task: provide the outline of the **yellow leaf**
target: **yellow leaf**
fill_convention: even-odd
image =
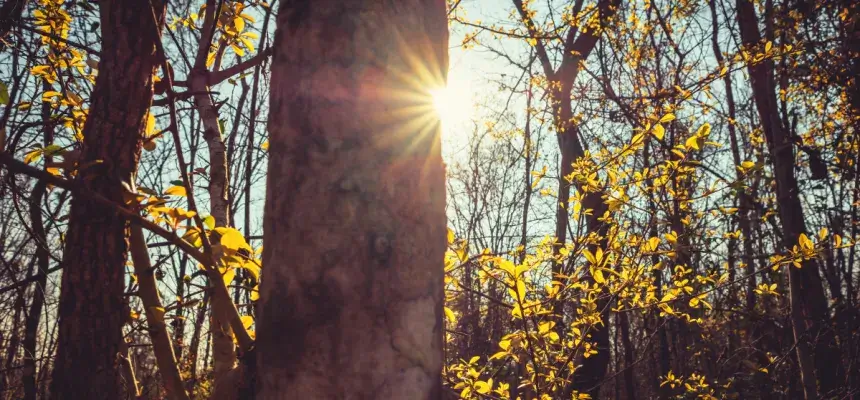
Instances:
[[[522,300],[525,298],[526,290],[525,284],[523,280],[518,280],[516,283],[516,288],[518,300]]]
[[[261,149],[265,151],[268,151],[269,147],[269,141],[267,140],[261,144]]]
[[[677,240],[677,234],[673,231],[668,233],[667,233],[664,235],[667,241],[668,241],[671,243],[675,243]]]
[[[455,239],[455,235],[454,231],[450,228],[447,228],[447,242],[449,245],[453,244]]]
[[[456,323],[456,316],[452,309],[448,307],[444,307],[444,312],[446,317],[450,322],[455,323]]]
[[[246,330],[251,328],[251,327],[254,323],[254,319],[253,317],[248,315],[245,315],[240,318],[242,322],[242,323]]]
[[[40,158],[41,160],[42,153],[42,149],[35,149],[25,154],[24,158],[24,162],[27,164],[38,161]]]
[[[828,234],[828,230],[826,227],[822,227],[819,232],[819,238],[823,240]]]
[[[226,268],[226,270],[222,275],[225,285],[229,286],[235,278],[235,269],[233,268]]]
[[[147,115],[146,120],[147,118],[145,129],[145,133],[147,137],[152,135],[154,133],[156,120],[154,114],[148,111]]]
[[[241,268],[247,270],[253,277],[258,282],[260,278],[261,269],[256,262],[252,260],[252,261],[241,262],[240,266]]]
[[[592,271],[592,275],[596,283],[601,284],[605,283],[605,278],[601,270],[593,267]]]
[[[30,71],[33,75],[37,76],[49,74],[50,72],[50,66],[48,65],[39,65],[31,68]]]
[[[803,233],[799,236],[798,243],[802,249],[806,250],[810,250],[814,248],[814,245],[812,241],[808,238],[806,234]]]
[[[242,234],[237,230],[233,228],[219,228],[215,230],[221,235],[220,244],[226,249],[236,251],[242,248],[250,250],[250,248],[244,238]]]
[[[55,91],[47,91],[43,93],[42,97],[42,101],[45,102],[50,102],[53,97],[62,97],[62,93]]]
[[[696,137],[703,138],[708,137],[711,131],[711,126],[709,123],[705,123],[698,129],[695,135]]]
[[[671,113],[669,113],[665,115],[659,120],[659,123],[664,123],[669,122],[675,120],[675,115]]]
[[[648,242],[649,247],[649,251],[656,251],[660,243],[660,241],[659,237],[651,237]]]
[[[481,394],[485,394],[489,393],[491,389],[490,385],[486,382],[482,381],[476,381],[474,387],[475,385],[475,390],[476,392]]]
[[[250,299],[252,301],[258,301],[260,296],[259,295],[259,285],[257,285],[251,290]]]
[[[660,124],[658,124],[653,128],[652,133],[657,139],[662,140],[665,134],[665,130],[663,126]]]
[[[698,142],[698,138],[696,137],[689,137],[685,142],[685,147],[689,149],[699,150],[700,148]]]
[[[183,197],[187,196],[187,195],[185,187],[181,186],[172,186],[167,189],[164,192],[165,195],[179,196]]]
[[[205,226],[209,228],[210,230],[215,228],[215,220],[214,216],[210,215],[206,217],[205,217],[202,222],[203,222]]]
[[[231,47],[237,56],[244,56],[244,50],[239,46],[235,44],[234,43]]]
[[[549,321],[544,321],[546,322],[541,322],[538,327],[540,335],[541,334],[545,334],[549,332],[552,327],[554,323],[555,322]]]
[[[500,258],[496,260],[499,268],[506,272],[511,278],[516,278],[516,267],[512,262],[505,259]]]
[[[583,249],[582,255],[583,253],[583,255],[589,263],[593,265],[598,263],[594,255],[587,249]]]

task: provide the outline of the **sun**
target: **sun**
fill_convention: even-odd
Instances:
[[[474,106],[472,95],[469,85],[461,81],[449,81],[448,87],[429,90],[431,95],[434,108],[438,115],[442,123],[443,134],[450,135],[463,128],[471,119]]]

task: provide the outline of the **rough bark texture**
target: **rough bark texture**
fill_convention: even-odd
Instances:
[[[437,399],[441,397],[443,272],[442,263],[446,243],[445,188],[438,118],[432,110],[428,89],[445,83],[448,37],[444,0],[287,1],[281,1],[272,67],[269,171],[264,226],[266,244],[263,256],[266,271],[262,282],[258,326],[258,399]]]
[[[127,243],[125,218],[81,197],[75,197],[71,203],[70,220],[64,251],[59,312],[58,345],[51,386],[51,396],[55,399],[119,399],[124,391],[118,357],[123,339],[121,330],[126,318],[122,307]],[[139,158],[145,114],[152,100],[152,78],[155,63],[153,35],[145,33],[155,30],[149,1],[100,1],[103,44],[99,71],[84,132],[83,152],[77,182],[88,190],[121,203],[123,198],[121,181],[131,181]],[[163,14],[163,3],[156,1],[158,11]]]

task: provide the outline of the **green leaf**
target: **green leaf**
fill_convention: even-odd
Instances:
[[[4,83],[0,82],[0,105],[6,105],[9,103],[10,99],[7,86]]]
[[[61,155],[65,153],[65,150],[60,146],[55,144],[51,144],[43,149],[43,154],[47,157],[55,156],[57,155]]]
[[[24,158],[24,162],[27,164],[32,164],[30,163],[36,162],[41,158],[43,150],[41,149],[35,149],[25,154]]]
[[[206,217],[203,220],[204,225],[210,229],[210,230],[215,228],[215,220],[214,216],[210,215]]]

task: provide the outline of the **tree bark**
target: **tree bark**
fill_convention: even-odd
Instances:
[[[139,284],[139,296],[143,304],[147,322],[147,328],[153,348],[157,366],[168,398],[176,400],[187,400],[189,397],[184,387],[167,327],[164,317],[165,309],[162,304],[142,227],[136,223],[130,227],[130,251]]]
[[[269,171],[264,223],[265,246],[263,256],[266,271],[262,282],[258,326],[258,399],[300,398],[441,399],[443,270],[442,262],[446,244],[445,186],[439,123],[427,90],[444,85],[447,68],[448,34],[444,0],[292,1],[282,1],[277,20],[271,88]]]
[[[4,51],[6,46],[3,42],[7,34],[21,21],[23,12],[26,7],[29,0],[7,0],[0,8],[0,52]]]
[[[807,400],[818,398],[819,393],[830,396],[830,392],[838,388],[841,380],[841,361],[833,332],[828,326],[830,319],[826,297],[822,285],[818,262],[814,259],[804,260],[801,268],[786,266],[789,278],[791,317],[804,394]],[[748,64],[754,100],[762,125],[773,162],[779,216],[783,226],[783,241],[786,247],[798,243],[798,237],[806,231],[804,212],[799,195],[799,189],[794,171],[795,157],[793,140],[786,131],[779,117],[773,72],[773,60],[767,59],[760,62]],[[737,17],[743,44],[749,49],[761,49],[762,39],[754,5],[748,0],[737,0]],[[820,387],[816,390],[816,377]]]
[[[218,17],[220,3],[213,0],[207,0],[201,39],[199,43],[194,65],[189,78],[189,89],[193,94],[194,105],[199,115],[203,128],[203,135],[207,145],[209,160],[208,178],[209,182],[208,188],[210,211],[218,227],[231,227],[229,200],[229,185],[226,148],[223,138],[218,111],[209,92],[208,73],[206,62]],[[229,300],[229,294],[226,300],[216,296],[212,297],[213,316],[210,320],[214,366],[214,380],[216,385],[219,380],[236,366],[237,356],[234,340],[234,334],[229,322],[219,317],[219,310],[233,305],[225,303]]]
[[[120,399],[124,391],[118,357],[123,343],[122,327],[127,317],[122,306],[127,245],[126,238],[127,221],[121,214],[76,195],[71,204],[69,227],[64,250],[60,300],[57,355],[52,374],[51,397],[55,399]],[[104,1],[99,4],[103,43],[99,71],[84,132],[83,149],[77,183],[89,191],[123,204],[122,183],[132,181],[139,159],[146,114],[152,99],[152,78],[156,63],[153,35],[144,34],[155,30],[150,1]],[[164,3],[155,0],[156,11],[163,17]]]

